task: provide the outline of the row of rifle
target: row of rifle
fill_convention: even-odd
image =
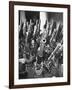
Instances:
[[[25,22],[20,24],[19,29],[19,58],[23,58],[25,57],[28,63],[30,59],[30,61],[31,63],[34,59],[34,62],[38,63],[36,64],[41,64],[43,61],[44,65],[48,68],[46,69],[49,69],[49,63],[55,61],[54,64],[57,60],[59,60],[57,61],[62,63],[63,61],[62,57],[63,59],[63,25],[60,23],[53,21],[52,23],[47,21],[46,22],[44,26],[43,25],[43,30],[40,30],[41,22],[38,20],[35,21],[37,22],[32,22],[32,20],[29,21],[31,22],[29,22],[25,20]]]

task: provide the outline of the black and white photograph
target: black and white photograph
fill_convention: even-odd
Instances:
[[[9,60],[10,58],[9,65],[9,69],[10,67],[9,74],[9,82],[10,88],[31,87],[38,87],[49,86],[68,85],[70,84],[70,15],[70,7],[69,5],[49,4],[36,3],[20,2],[10,2],[9,17],[10,17],[9,22],[10,23],[9,28],[10,29],[9,34],[10,41],[9,46],[10,46],[9,51]]]
[[[44,78],[59,77],[63,77],[63,13],[53,12],[44,12],[30,11],[26,11],[20,10],[18,14],[19,14],[19,22],[18,26],[19,30],[19,38],[18,36],[19,42],[19,46],[18,44],[19,48],[19,79],[23,79],[36,78]]]

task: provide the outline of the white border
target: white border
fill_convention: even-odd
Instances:
[[[25,84],[35,84],[38,83],[36,84],[41,83],[47,83],[62,82],[67,82],[67,9],[65,8],[59,8],[47,7],[43,7],[29,6],[20,6],[16,5],[15,7],[14,5],[14,83],[15,85],[19,85],[22,84],[20,85]],[[63,77],[58,77],[60,78],[56,77],[48,78],[44,78],[40,79],[42,78],[38,79],[40,78],[36,79],[22,79],[24,80],[20,79],[19,81],[18,76],[19,74],[18,69],[19,65],[18,67],[18,10],[23,10],[28,11],[26,10],[31,11],[39,11],[54,12],[63,12],[63,44],[64,42],[63,46],[64,44],[63,49],[63,56],[64,54],[63,63]]]

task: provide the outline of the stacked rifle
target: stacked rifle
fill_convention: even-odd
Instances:
[[[22,21],[19,28],[20,29],[19,32],[19,58],[27,58],[23,60],[26,60],[26,63],[30,63],[34,61],[34,63],[36,62],[37,63],[35,64],[32,64],[36,66],[34,67],[38,66],[40,63],[40,66],[42,62],[43,63],[41,67],[43,67],[43,64],[50,72],[51,65],[55,65],[53,66],[58,67],[59,64],[63,64],[63,25],[61,23],[54,21],[52,23],[47,21],[46,22],[44,26],[43,34],[42,32],[41,34],[40,25],[40,21],[38,20],[37,19],[34,23],[30,18],[30,22],[29,22],[25,20],[26,21],[22,23]],[[37,65],[36,65],[37,64],[39,64]],[[43,68],[42,69],[43,71]],[[39,73],[39,70],[38,71]]]

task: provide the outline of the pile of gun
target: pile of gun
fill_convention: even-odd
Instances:
[[[29,22],[25,20],[24,22],[19,25],[19,59],[22,58],[26,59],[25,60],[25,63],[33,63],[34,67],[35,65],[35,70],[38,69],[37,66],[40,65],[38,66],[43,65],[41,66],[40,70],[40,72],[42,67],[42,70],[43,70],[42,66],[43,67],[48,68],[46,69],[50,72],[51,67],[52,65],[58,68],[58,64],[62,64],[63,62],[63,25],[59,22],[53,21],[52,23],[47,21],[46,22],[44,26],[43,25],[43,30],[40,30],[40,20],[36,20],[34,23],[30,18],[30,21]]]

